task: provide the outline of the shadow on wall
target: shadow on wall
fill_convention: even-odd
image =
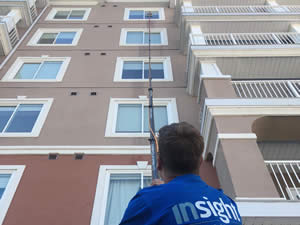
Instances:
[[[266,116],[255,120],[252,126],[252,130],[257,136],[257,143],[260,149],[265,160],[300,160],[300,116]]]

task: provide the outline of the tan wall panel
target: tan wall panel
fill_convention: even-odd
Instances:
[[[65,6],[67,8],[75,7],[84,8],[91,8],[91,12],[89,16],[87,21],[80,22],[70,22],[73,23],[93,23],[97,24],[102,23],[107,25],[107,23],[143,23],[143,21],[135,21],[137,22],[129,21],[123,21],[124,16],[124,12],[125,8],[143,8],[147,7],[158,8],[163,7],[165,12],[165,20],[161,21],[156,21],[153,23],[173,23],[174,17],[174,10],[166,7],[167,3],[107,3],[105,4],[99,4],[95,6],[88,6],[90,5],[84,6]],[[53,6],[48,8],[44,15],[40,18],[39,23],[64,23],[66,22],[49,21],[45,21],[45,19],[52,8],[59,8],[64,6]],[[105,5],[105,8],[100,6]],[[114,7],[115,4],[118,7]]]
[[[47,55],[50,57],[72,57],[62,82],[43,82],[0,82],[0,87],[147,87],[148,82],[113,82],[117,57],[148,57],[148,51],[146,50],[132,51],[56,51],[17,51],[0,72],[0,79],[2,79],[5,74],[15,61],[17,57],[40,57],[43,55]],[[185,72],[186,57],[180,54],[180,52],[176,50],[157,50],[152,52],[152,57],[169,56],[170,55],[174,82],[153,82],[154,87],[185,87],[187,78]],[[84,55],[85,52],[90,52],[89,56]],[[102,56],[100,52],[105,52],[106,56]]]
[[[55,98],[39,137],[35,138],[1,138],[1,145],[141,145],[148,144],[147,138],[104,138],[107,117],[110,98],[137,98],[142,95],[145,96],[148,94],[147,88],[56,88],[0,88],[0,94],[1,98],[16,98],[16,96],[26,96],[29,98]],[[185,88],[156,88],[154,91],[154,98],[176,98],[179,117],[179,121],[187,121],[199,129],[199,106],[196,102],[196,99],[191,97],[186,94]],[[70,91],[78,91],[78,96],[70,96]],[[90,96],[90,91],[96,91],[98,96]]]

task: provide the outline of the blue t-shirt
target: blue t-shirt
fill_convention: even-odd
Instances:
[[[175,177],[173,180],[166,184],[144,188],[145,189],[140,190],[130,202],[122,220],[120,225],[181,225],[185,224],[194,225],[198,224],[205,225],[222,225],[227,224],[242,225],[242,221],[235,202],[222,192],[209,186],[198,176],[191,174]]]

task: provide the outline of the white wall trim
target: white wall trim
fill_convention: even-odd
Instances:
[[[28,43],[27,46],[76,46],[78,42],[83,31],[83,28],[39,28],[34,34]],[[44,33],[48,32],[47,33],[67,32],[76,32],[76,34],[71,44],[38,44],[39,39],[40,39],[43,34]]]
[[[280,202],[282,201],[277,202],[271,201],[273,202],[267,202],[263,201],[259,202],[246,202],[236,201],[241,216],[244,217],[284,217],[300,217],[300,202]]]
[[[89,15],[91,11],[91,8],[70,8],[63,7],[59,8],[52,8],[51,10],[45,19],[45,21],[63,21],[67,22],[78,21],[85,21],[87,20]],[[54,19],[54,17],[58,11],[71,11],[73,10],[85,10],[85,13],[82,19]]]
[[[116,65],[115,69],[114,78],[114,82],[148,82],[148,79],[122,79],[122,76],[124,61],[142,61],[146,63],[150,62],[148,57],[117,57]],[[165,57],[157,57],[153,56],[155,57],[151,57],[151,63],[160,62],[164,63],[163,64],[165,78],[163,79],[152,79],[152,82],[156,82],[173,81],[173,75],[171,63],[171,60],[169,56]]]
[[[196,57],[271,57],[294,56],[299,56],[300,52],[300,45],[295,45],[290,46],[288,45],[284,45],[264,46],[262,45],[258,47],[256,46],[223,46],[194,46],[190,46],[193,53]]]
[[[99,4],[99,1],[56,1],[50,0],[49,3],[50,5],[57,6],[63,5],[63,6],[67,5],[66,6],[84,5],[95,5]]]
[[[43,104],[43,106],[35,123],[33,127],[32,132],[24,133],[18,132],[20,133],[0,133],[0,138],[3,137],[38,137],[45,121],[50,110],[50,108],[53,102],[53,98],[40,98],[42,99],[34,98],[28,98],[24,97],[26,98],[8,99],[1,99],[0,97],[0,106],[5,106],[9,105],[9,106],[21,104]]]
[[[19,183],[23,174],[25,167],[24,165],[0,165],[0,172],[11,174],[11,176],[6,188],[0,201],[0,225],[2,224],[5,218],[5,217],[10,205],[16,191]]]
[[[68,66],[71,59],[71,57],[54,57],[43,56],[39,57],[18,57],[14,63],[12,64],[10,68],[4,76],[1,81],[4,82],[57,82],[62,81]],[[62,64],[57,74],[56,79],[14,79],[14,78],[24,63],[41,63],[45,61],[62,61]]]
[[[63,155],[72,155],[76,153],[83,153],[87,155],[150,155],[150,146],[0,146],[0,155],[47,155],[51,153],[57,153]]]
[[[120,40],[120,46],[148,46],[148,43],[140,44],[127,44],[126,42],[127,32],[134,31],[139,32],[148,32],[148,29],[146,28],[123,28],[121,29]],[[159,44],[153,44],[152,42],[151,46],[159,46],[168,45],[168,41],[167,30],[166,28],[152,28],[151,31],[151,33],[155,33],[159,32],[161,36],[161,43]]]
[[[151,167],[149,164],[145,169],[141,169],[136,165],[108,165],[104,166],[100,166],[99,171],[98,179],[96,188],[96,192],[95,196],[91,221],[90,225],[104,225],[105,213],[106,210],[107,196],[109,188],[110,174],[115,173],[151,173]]]
[[[165,20],[165,17],[164,8],[151,8],[142,7],[138,8],[125,8],[124,15],[124,21],[144,21],[149,19],[129,19],[130,12],[131,10],[135,10],[152,11],[158,11],[159,15],[159,19],[151,19],[151,21],[161,21]]]

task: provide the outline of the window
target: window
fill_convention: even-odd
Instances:
[[[120,45],[135,46],[144,45],[148,45],[149,41],[149,34],[148,30],[143,28],[131,29],[123,28],[121,32],[121,34]],[[150,36],[150,40],[152,45],[166,45],[168,44],[167,37],[167,33],[165,28],[152,28],[151,31]]]
[[[76,45],[79,40],[80,36],[82,32],[82,29],[72,29],[68,28],[60,29],[48,28],[50,29],[40,29],[34,34],[32,38],[27,45],[32,46],[54,46],[52,45],[61,46],[69,46]]]
[[[152,14],[151,19],[154,20],[163,20],[165,19],[164,10],[163,8],[126,8],[125,11],[124,16],[124,20],[145,20],[149,19],[149,13],[151,13]]]
[[[25,166],[19,165],[18,166],[12,165],[0,165],[0,224],[2,224],[6,215],[8,209],[13,198],[14,194],[16,190],[25,168]]]
[[[11,67],[1,81],[29,82],[48,82],[61,81],[65,73],[67,68],[70,61],[70,57],[53,57],[44,56],[40,57],[19,57]]]
[[[148,104],[148,99],[142,96],[138,99],[111,99],[106,129],[106,136],[125,137],[149,137],[149,130],[148,113],[149,109]],[[154,99],[154,119],[156,132],[163,126],[178,121],[178,117],[177,112],[175,99]]]
[[[7,186],[9,180],[11,176],[11,174],[4,174],[6,173],[2,174],[0,172],[0,201],[2,197]]]
[[[90,8],[53,8],[50,12],[46,19],[46,20],[61,21],[69,20],[70,21],[87,20],[88,17],[91,10]]]
[[[141,188],[149,186],[151,183],[151,170],[150,166],[146,166],[146,168],[140,168],[136,165],[132,165],[122,166],[117,165],[113,166],[101,166],[99,172],[98,182],[96,192],[92,217],[91,225],[112,225],[119,224],[127,206],[130,200]]]
[[[115,72],[114,81],[128,81],[143,82],[148,81],[149,71],[149,59],[146,57],[118,57],[117,60]],[[151,74],[153,81],[173,81],[173,77],[172,72],[170,57],[151,57]]]
[[[0,99],[0,136],[7,137],[17,137],[38,136],[42,126],[45,120],[51,104],[53,99],[18,99],[12,100],[8,99],[6,100]]]

